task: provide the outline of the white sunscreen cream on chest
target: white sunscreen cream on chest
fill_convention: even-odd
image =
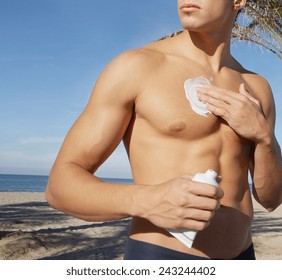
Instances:
[[[193,111],[198,114],[207,117],[207,114],[211,112],[206,108],[206,104],[198,99],[196,89],[199,87],[211,84],[212,79],[207,78],[209,77],[207,77],[201,76],[190,79],[189,79],[184,82],[184,86],[186,97],[190,103],[190,105]]]
[[[196,230],[182,229],[167,229],[170,234],[172,235],[189,248],[191,248],[195,239],[197,232]],[[209,184],[218,187],[217,178],[218,174],[214,171],[211,168],[204,173],[196,173],[192,179],[194,181]]]

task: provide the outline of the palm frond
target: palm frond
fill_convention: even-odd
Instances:
[[[239,19],[234,26],[233,30],[232,35],[233,40],[248,41],[259,45],[267,49],[282,59],[282,52],[281,48],[282,44],[282,0],[249,0],[246,5]]]

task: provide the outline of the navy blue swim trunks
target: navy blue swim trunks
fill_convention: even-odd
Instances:
[[[128,238],[125,247],[124,256],[124,260],[209,260],[208,258],[196,256],[177,251],[153,244]],[[255,260],[255,254],[253,244],[251,246],[240,254],[240,255],[232,260]]]

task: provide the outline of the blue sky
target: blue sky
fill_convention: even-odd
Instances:
[[[117,55],[125,50],[137,48],[181,28],[177,13],[176,0],[99,0],[1,0],[0,19],[0,98],[0,173],[29,174],[48,174],[64,138],[68,130],[84,108],[96,79],[108,62]],[[282,69],[281,61],[271,53],[237,42],[232,48],[233,55],[247,68],[259,73],[269,81],[273,89],[277,108],[277,119],[276,134],[279,142],[282,143],[282,94],[280,85]],[[131,177],[126,155],[121,144],[116,151],[97,173],[101,177]]]

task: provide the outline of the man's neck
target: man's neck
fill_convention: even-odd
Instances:
[[[184,30],[179,39],[182,41],[184,51],[186,52],[188,57],[196,57],[198,62],[209,67],[212,72],[217,73],[221,70],[223,66],[229,65],[229,64],[232,59],[230,52],[230,36],[222,34],[222,32],[219,37],[217,34],[205,34]]]

